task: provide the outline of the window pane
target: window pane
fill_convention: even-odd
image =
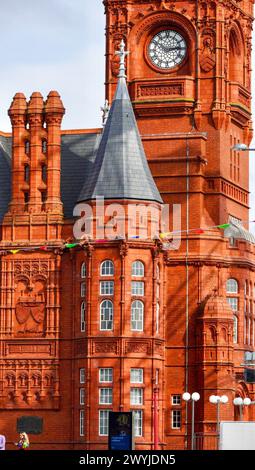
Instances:
[[[130,404],[133,405],[143,405],[143,389],[139,388],[131,388],[130,395]]]
[[[112,388],[102,388],[100,389],[99,390],[99,404],[112,404]]]
[[[106,260],[101,264],[101,268],[100,272],[101,276],[113,276],[114,274],[114,266],[112,261],[110,260]]]
[[[143,414],[142,410],[135,410],[133,411],[134,427],[134,436],[137,437],[141,437],[143,434]]]
[[[142,262],[140,261],[136,261],[132,263],[132,276],[143,277],[144,277],[144,266]]]
[[[130,372],[130,382],[133,383],[143,383],[143,369],[133,368]]]
[[[80,410],[80,436],[84,436],[84,410]]]
[[[85,297],[86,293],[86,285],[84,281],[82,284],[81,282],[81,297]]]
[[[86,369],[82,368],[80,370],[80,382],[81,384],[85,383],[85,370]]]
[[[140,301],[134,301],[131,306],[131,330],[134,331],[143,331],[144,308],[144,306],[142,302]]]
[[[172,398],[172,405],[181,405],[181,395],[173,395]]]
[[[86,325],[85,320],[85,302],[82,302],[81,307],[81,332],[85,332]]]
[[[112,382],[113,380],[113,369],[111,368],[103,368],[99,370],[99,382]]]
[[[101,281],[100,284],[100,295],[113,295],[114,293],[114,281]]]
[[[228,279],[226,285],[226,289],[227,293],[238,293],[238,284],[236,280],[234,279]]]
[[[81,278],[85,278],[86,276],[86,265],[84,262],[81,266]]]
[[[86,389],[82,388],[80,390],[80,405],[84,405],[85,403],[85,390]]]
[[[109,411],[107,410],[100,410],[99,413],[99,435],[102,436],[108,436],[108,431],[109,415]]]
[[[131,285],[132,293],[133,296],[144,296],[144,282],[138,281],[132,281]]]
[[[103,330],[112,330],[113,328],[113,305],[111,301],[105,300],[107,301],[102,302],[100,309],[100,329]]]
[[[233,311],[238,311],[238,298],[234,297],[227,297],[227,300],[231,307]]]
[[[181,410],[173,410],[172,413],[172,429],[180,429],[181,427]]]

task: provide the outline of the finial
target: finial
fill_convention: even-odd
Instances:
[[[105,102],[104,107],[101,107],[101,110],[103,114],[102,119],[103,122],[102,123],[103,127],[105,127],[106,121],[107,121],[110,109],[109,101],[106,98]]]
[[[121,78],[126,78],[125,70],[126,72],[125,63],[125,58],[129,53],[129,51],[125,51],[125,43],[123,39],[122,38],[120,45],[120,50],[115,52],[116,55],[119,55],[120,59],[120,68],[118,77]]]

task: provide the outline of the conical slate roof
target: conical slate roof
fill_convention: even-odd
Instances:
[[[147,161],[134,114],[125,79],[126,78],[120,77],[115,95],[98,150],[96,155],[95,162],[91,171],[88,175],[79,197],[78,202],[92,200],[100,196],[106,199],[112,199],[116,200],[125,199],[131,199],[147,201],[163,202],[151,174]]]

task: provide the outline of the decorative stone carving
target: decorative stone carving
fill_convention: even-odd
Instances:
[[[203,71],[208,72],[212,70],[215,66],[216,62],[215,49],[215,36],[211,29],[205,29],[202,33],[202,46],[200,58],[200,66]]]
[[[17,321],[20,326],[20,328],[16,331],[18,335],[37,335],[41,336],[43,333],[43,324],[45,317],[45,306],[44,302],[40,302],[41,298],[38,300],[37,296],[30,295],[21,297],[16,305],[15,313]]]
[[[117,354],[118,346],[117,342],[111,341],[109,339],[109,342],[103,341],[98,341],[94,342],[94,352],[97,353],[110,353]]]
[[[133,341],[129,341],[131,342],[126,342],[125,349],[127,354],[130,353],[142,353],[147,355],[151,354],[151,344],[148,342],[143,342]]]

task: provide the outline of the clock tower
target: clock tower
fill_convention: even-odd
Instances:
[[[187,154],[190,165],[189,170],[192,220],[191,225],[198,227],[205,224],[211,226],[226,222],[230,216],[244,220],[248,220],[248,156],[231,149],[239,142],[249,145],[252,137],[251,122],[251,41],[253,0],[233,1],[226,2],[201,0],[188,1],[158,0],[105,0],[107,20],[106,33],[106,94],[111,103],[116,86],[118,70],[118,58],[115,54],[121,40],[125,40],[130,54],[127,59],[127,76],[131,97],[151,170],[165,202],[186,205]]]

